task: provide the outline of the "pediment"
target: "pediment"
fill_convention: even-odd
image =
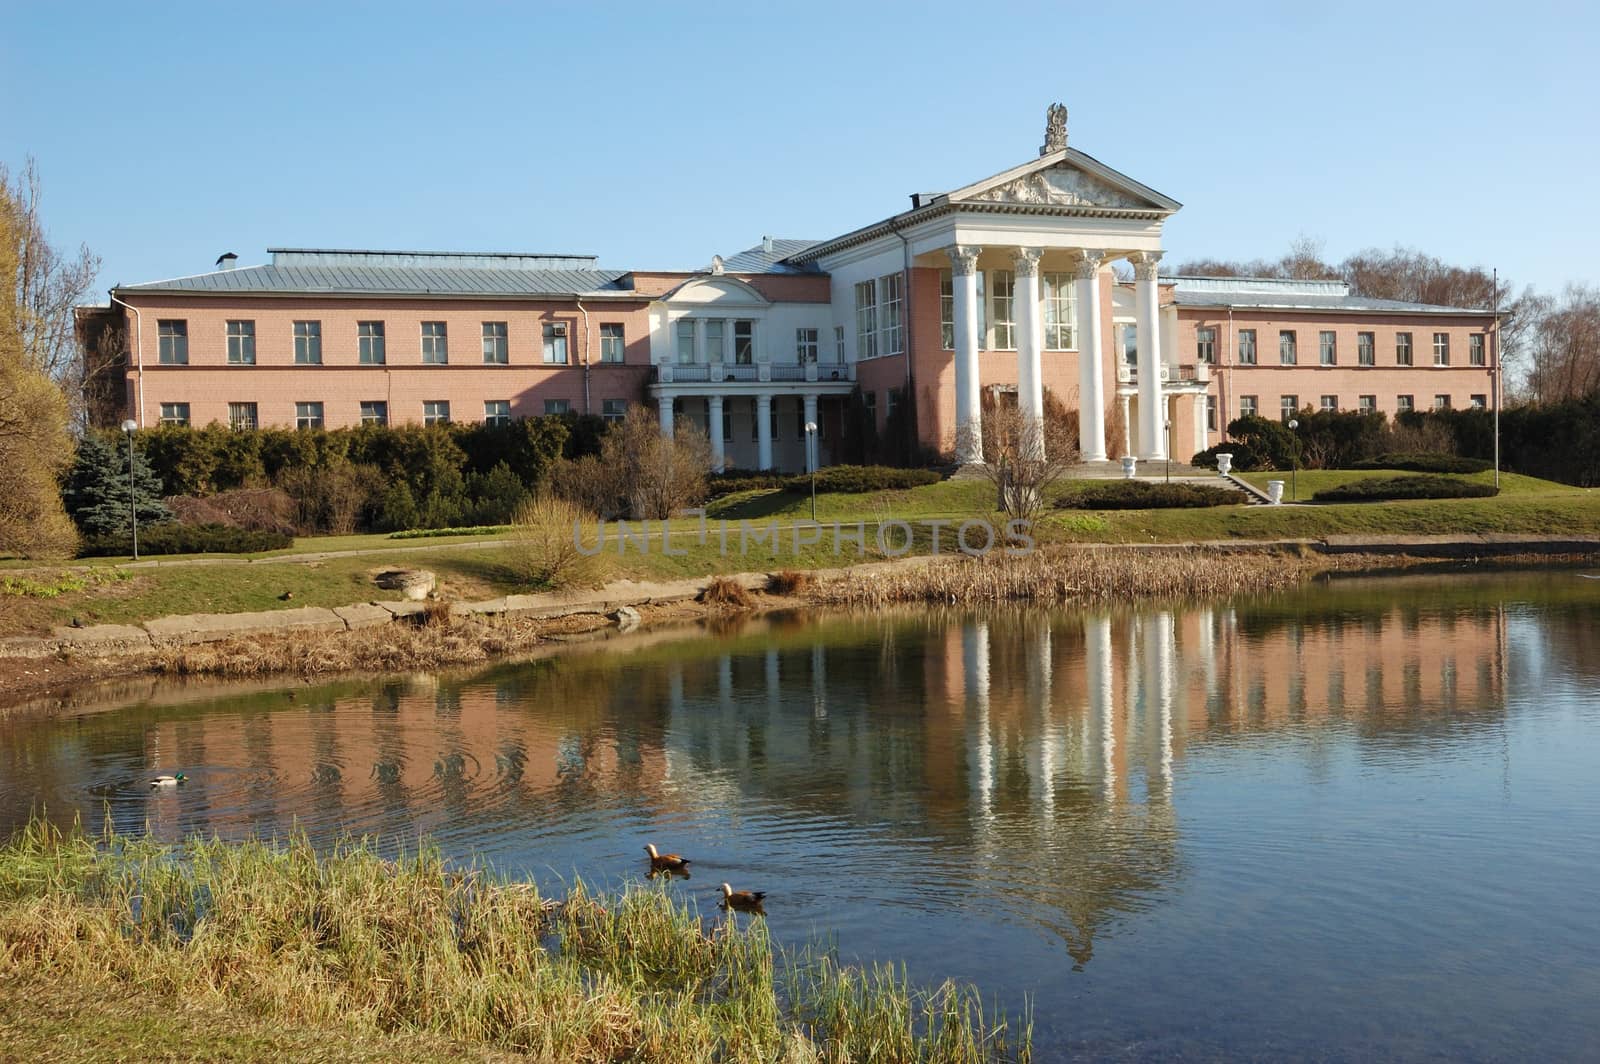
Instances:
[[[747,283],[737,278],[721,275],[708,275],[691,279],[661,298],[667,302],[675,304],[710,304],[756,306],[766,306],[770,302]]]
[[[1178,203],[1074,150],[1063,150],[948,194],[950,202],[1013,204],[1021,206],[1043,205],[1108,210],[1136,210],[1170,212],[1178,208]]]

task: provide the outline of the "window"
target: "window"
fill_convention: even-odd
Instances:
[[[421,322],[421,354],[423,364],[447,364],[448,358],[446,322]]]
[[[726,348],[725,333],[725,323],[721,320],[706,320],[702,324],[705,360],[709,363],[719,363],[724,361]]]
[[[1447,394],[1436,394],[1433,398],[1433,410],[1449,410],[1451,407],[1451,397]]]
[[[1280,334],[1280,365],[1297,365],[1297,342],[1295,330],[1282,330]]]
[[[627,400],[621,398],[603,399],[602,416],[606,422],[621,422],[625,418],[627,410]]]
[[[1257,334],[1255,329],[1241,329],[1238,335],[1238,363],[1244,365],[1255,365],[1257,361]]]
[[[1358,399],[1358,404],[1360,413],[1365,414],[1371,414],[1377,412],[1376,399],[1376,395],[1361,395]]]
[[[386,426],[388,422],[387,401],[361,401],[359,405],[360,421],[362,425]]]
[[[1438,366],[1446,366],[1450,365],[1449,333],[1437,332],[1433,334],[1433,365]]]
[[[1258,397],[1254,395],[1243,395],[1240,399],[1240,416],[1244,417],[1257,416],[1259,411]]]
[[[1400,366],[1413,366],[1413,351],[1412,334],[1408,332],[1401,332],[1396,334],[1396,364]]]
[[[1015,350],[1014,292],[1014,275],[1012,271],[997,270],[992,272],[991,288],[992,314],[992,342],[988,350]]]
[[[846,359],[845,326],[835,326],[835,342],[836,360],[838,364],[843,364]]]
[[[489,425],[509,425],[511,421],[510,404],[508,400],[489,400],[484,402],[484,424]]]
[[[1215,354],[1216,329],[1211,327],[1203,327],[1196,330],[1196,362],[1208,364],[1214,362]]]
[[[904,353],[903,309],[904,305],[904,278],[902,273],[895,273],[879,278],[879,285],[882,296],[881,301],[882,354],[895,355]]]
[[[1409,412],[1414,410],[1414,397],[1411,395],[1397,395],[1397,413]]]
[[[319,401],[312,402],[295,402],[295,425],[297,429],[319,429],[324,426],[323,403]]]
[[[1474,394],[1470,396],[1469,403],[1469,408],[1481,410],[1487,408],[1487,394]]]
[[[1362,366],[1375,366],[1375,334],[1371,332],[1359,332],[1358,337],[1358,364]]]
[[[625,334],[624,325],[620,323],[602,323],[600,327],[600,358],[603,363],[621,363],[625,361]]]
[[[158,320],[159,348],[159,363],[165,365],[184,365],[188,364],[187,329],[186,320]]]
[[[1319,360],[1321,365],[1331,366],[1336,364],[1336,333],[1332,331],[1321,331],[1319,335]]]
[[[1322,395],[1320,398],[1320,409],[1325,412],[1335,412],[1339,409],[1338,400],[1336,395]]]
[[[423,425],[437,425],[448,424],[450,420],[450,405],[448,401],[441,400],[423,401]]]
[[[695,323],[693,319],[685,318],[679,320],[677,327],[677,357],[679,364],[691,364],[695,362]]]
[[[230,365],[255,365],[255,324],[253,320],[228,320],[227,325],[227,360]]]
[[[886,421],[894,417],[898,408],[900,393],[899,389],[892,389],[885,389],[885,413]]]
[[[732,440],[732,413],[728,403],[725,402],[722,417],[722,424],[721,428],[723,441],[728,442]]]
[[[507,322],[482,322],[482,350],[484,364],[508,365],[508,347]]]
[[[544,414],[548,416],[553,415],[563,415],[570,412],[570,401],[566,399],[546,399],[543,404]]]
[[[734,363],[740,365],[753,365],[755,322],[750,320],[740,320],[734,322],[733,332],[734,346]]]
[[[1136,326],[1130,324],[1122,327],[1124,361],[1127,366],[1137,366],[1137,331]]]
[[[877,424],[877,393],[874,391],[864,392],[864,399],[869,422],[876,430]]]
[[[1481,334],[1474,334],[1469,336],[1469,365],[1482,367],[1486,365],[1485,344],[1485,337]]]
[[[953,350],[955,345],[954,320],[954,301],[953,274],[950,269],[940,270],[940,305],[941,339],[942,349]]]
[[[796,330],[796,351],[797,361],[802,364],[818,362],[819,343],[818,338],[818,330],[814,329],[801,328]]]
[[[358,321],[358,362],[363,365],[383,365],[386,361],[385,336],[385,324],[381,321]]]
[[[229,402],[229,426],[235,430],[253,430],[259,427],[258,410],[256,402]]]
[[[855,284],[857,343],[857,361],[877,357],[877,322],[875,282],[866,281]]]
[[[1074,348],[1075,304],[1075,284],[1071,275],[1062,273],[1047,273],[1042,276],[1044,304],[1044,345],[1047,350],[1070,350]]]
[[[1213,432],[1218,431],[1218,399],[1217,395],[1207,394],[1206,399],[1206,422],[1207,430]]]
[[[1298,395],[1281,395],[1280,400],[1280,420],[1286,422],[1296,415],[1299,408]]]
[[[542,333],[543,363],[548,364],[568,364],[568,327],[566,322],[551,322],[543,324]]]
[[[159,421],[161,425],[188,426],[190,418],[189,413],[190,405],[186,402],[160,403],[160,414]]]
[[[322,361],[321,326],[320,321],[294,321],[293,326],[294,348],[294,362],[298,365],[320,365]]]

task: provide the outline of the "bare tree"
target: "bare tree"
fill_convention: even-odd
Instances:
[[[1071,419],[1047,412],[1044,418],[1034,418],[1004,399],[986,402],[981,419],[981,438],[984,463],[979,470],[995,487],[997,508],[1011,518],[1033,520],[1043,508],[1047,492],[1079,459],[1076,429]]]
[[[1529,361],[1527,381],[1530,397],[1538,402],[1558,402],[1600,393],[1600,290],[1587,286],[1570,284],[1559,299],[1543,299],[1538,302],[1528,350]]]
[[[41,217],[42,183],[36,162],[30,156],[19,173],[13,174],[0,163],[0,200],[8,205],[15,242],[14,290],[19,330],[24,354],[34,367],[59,383],[76,405],[84,376],[84,356],[74,328],[73,310],[83,300],[98,274],[102,261],[85,246],[80,246],[75,255],[67,256],[49,242]]]
[[[633,406],[621,422],[611,427],[601,444],[601,455],[557,463],[550,471],[549,486],[553,493],[605,518],[626,515],[638,520],[667,518],[706,499],[711,453],[709,438],[694,425],[681,421],[670,439],[662,431],[655,416],[643,406]]]

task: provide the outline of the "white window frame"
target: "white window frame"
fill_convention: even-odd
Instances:
[[[1396,332],[1396,366],[1414,367],[1414,334],[1410,332]]]
[[[1488,397],[1486,393],[1478,393],[1469,396],[1469,409],[1480,410],[1487,409],[1488,405]]]
[[[387,400],[367,400],[358,402],[359,424],[383,427],[388,425],[389,421]]]
[[[1434,394],[1432,409],[1436,411],[1452,409],[1450,394]]]
[[[846,331],[844,326],[836,325],[834,330],[836,362],[841,365],[845,363],[847,358],[846,347]]]
[[[227,320],[227,361],[229,365],[254,365],[256,361],[255,338],[255,321],[251,319]]]
[[[626,350],[626,332],[624,322],[600,323],[600,361],[604,363],[619,364],[625,362]]]
[[[1397,413],[1409,412],[1415,410],[1414,395],[1404,394],[1399,394],[1396,398]]]
[[[1376,395],[1360,395],[1358,398],[1358,408],[1360,413],[1365,414],[1369,414],[1377,412],[1377,408]]]
[[[1071,274],[1055,272],[1042,274],[1043,317],[1044,327],[1044,349],[1052,351],[1070,351],[1075,349],[1077,311],[1075,278]]]
[[[1280,365],[1289,366],[1294,366],[1298,364],[1298,343],[1297,330],[1280,330]]]
[[[1433,366],[1450,366],[1450,334],[1446,332],[1435,332],[1432,339],[1433,353]]]
[[[1320,396],[1319,405],[1319,409],[1324,412],[1337,412],[1339,408],[1338,399],[1337,395],[1331,395],[1325,394]]]
[[[1257,395],[1240,395],[1240,416],[1259,416],[1259,400]]]
[[[559,416],[571,413],[571,401],[563,398],[555,399],[546,398],[543,402],[543,408],[545,416]]]
[[[1196,328],[1196,362],[1203,364],[1212,364],[1215,359],[1215,353],[1217,330],[1214,326],[1206,326]]]
[[[481,323],[482,337],[483,363],[487,365],[509,365],[508,323],[504,321],[485,321]]]
[[[322,429],[325,425],[324,405],[322,401],[296,401],[295,406],[295,429]]]
[[[876,284],[872,279],[855,284],[855,295],[857,338],[857,360],[862,361],[877,357],[878,351],[877,305]]]
[[[992,351],[1016,351],[1015,306],[1015,276],[1012,270],[993,270],[990,282],[991,318],[990,326],[991,342],[986,349]]]
[[[424,426],[437,425],[448,425],[451,421],[450,401],[446,400],[424,400],[423,405],[423,422]]]
[[[1320,330],[1319,335],[1319,364],[1323,366],[1337,366],[1337,332],[1330,330]]]
[[[880,297],[881,352],[887,356],[904,354],[904,275],[897,272],[878,278]]]
[[[294,365],[322,365],[322,349],[321,324],[320,320],[297,320],[293,322]]]
[[[1299,394],[1285,394],[1280,396],[1280,421],[1285,423],[1296,415],[1299,410]]]
[[[820,348],[819,339],[819,330],[815,328],[796,328],[796,360],[800,364],[816,363],[819,359]]]
[[[186,402],[164,402],[159,404],[159,424],[165,426],[188,426],[190,422],[190,404]]]
[[[940,304],[941,342],[943,350],[953,350],[955,345],[953,273],[952,269],[942,269],[940,273]]]
[[[1358,366],[1375,366],[1376,356],[1376,336],[1374,331],[1362,331],[1357,334],[1358,346]]]
[[[236,431],[256,430],[259,426],[259,410],[257,402],[229,402],[229,427]]]
[[[188,365],[187,319],[159,319],[158,324],[158,363],[162,365]]]
[[[568,323],[564,321],[543,322],[541,329],[542,364],[551,365],[570,365],[570,352]]]
[[[511,424],[510,400],[484,400],[484,424],[494,426]]]
[[[677,362],[681,365],[688,365],[696,363],[696,341],[697,327],[695,318],[685,317],[678,320],[675,332],[675,345],[677,349]]]
[[[386,365],[386,332],[385,323],[380,320],[358,321],[358,364],[363,365]]]
[[[701,322],[701,342],[704,354],[704,361],[709,364],[719,364],[726,361],[728,329],[724,319],[706,319]]]
[[[448,330],[447,323],[443,321],[425,321],[420,323],[421,337],[421,360],[423,365],[448,365]]]
[[[737,365],[753,365],[755,361],[756,339],[756,322],[752,319],[741,319],[733,321],[732,333],[733,347],[733,363]]]
[[[1258,336],[1256,328],[1249,329],[1241,329],[1238,334],[1238,349],[1237,356],[1239,365],[1257,365],[1257,342]]]
[[[628,400],[624,398],[607,398],[602,401],[602,419],[607,422],[618,423],[624,420],[627,412]]]

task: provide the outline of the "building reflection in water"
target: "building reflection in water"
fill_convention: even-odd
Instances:
[[[1431,611],[1337,594],[1317,610],[1296,599],[1258,605],[1068,613],[927,614],[755,621],[711,637],[631,643],[445,681],[425,675],[381,684],[251,696],[7,728],[1,761],[14,781],[0,813],[16,822],[37,799],[61,816],[108,801],[121,828],[237,835],[301,825],[316,833],[432,834],[541,867],[572,868],[568,850],[599,858],[632,851],[643,832],[687,834],[731,854],[826,853],[840,874],[868,879],[909,867],[898,903],[934,907],[982,893],[1055,935],[1080,966],[1120,916],[1150,904],[1182,874],[1179,812],[1183,764],[1210,744],[1274,744],[1337,726],[1364,743],[1398,744],[1470,733],[1505,705],[1506,619],[1500,606]],[[153,807],[127,780],[177,764],[201,767],[188,806]]]

